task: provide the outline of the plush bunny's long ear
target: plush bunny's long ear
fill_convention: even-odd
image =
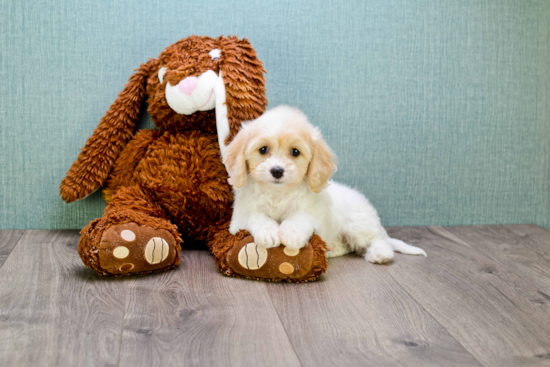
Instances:
[[[225,85],[226,95],[226,103],[228,110],[227,115],[230,131],[225,143],[228,144],[238,132],[242,122],[258,118],[265,110],[267,103],[265,96],[265,80],[264,76],[265,70],[262,63],[256,56],[256,52],[246,38],[240,40],[236,37],[230,37],[224,38],[220,37],[219,41],[222,49],[220,67],[222,72]]]
[[[152,71],[158,67],[158,60],[153,59],[141,65],[130,78],[125,87],[102,119],[92,135],[87,141],[81,152],[60,185],[60,193],[64,201],[70,202],[84,198],[99,188],[105,181],[112,168],[115,160],[123,148],[133,135],[139,116],[140,108],[145,98],[147,80]]]

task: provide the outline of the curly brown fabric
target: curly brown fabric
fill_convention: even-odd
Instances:
[[[115,162],[113,170],[109,176],[102,193],[104,199],[108,204],[111,200],[111,198],[114,193],[123,186],[132,185],[136,183],[133,177],[136,168],[139,162],[144,158],[148,148],[158,137],[160,133],[154,130],[140,130],[127,145],[121,153]]]

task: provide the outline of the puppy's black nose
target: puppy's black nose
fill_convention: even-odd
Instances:
[[[279,167],[275,167],[270,170],[270,171],[273,177],[277,179],[281,178],[283,176],[284,170],[283,168]]]

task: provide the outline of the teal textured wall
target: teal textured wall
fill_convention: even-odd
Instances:
[[[230,34],[249,38],[267,69],[267,95],[270,106],[286,103],[300,107],[320,126],[340,159],[339,171],[334,178],[362,189],[378,209],[385,225],[438,225],[516,223],[532,222],[550,228],[550,1],[507,0],[406,1],[392,0],[362,1],[191,1],[171,0],[146,2],[82,0],[76,1],[16,0],[0,2],[0,228],[80,228],[102,214],[104,205],[98,193],[78,203],[64,204],[58,195],[58,185],[96,125],[136,67],[172,43],[191,34],[216,36]],[[141,126],[151,126],[146,113]]]

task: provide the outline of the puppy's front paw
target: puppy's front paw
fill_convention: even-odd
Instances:
[[[280,245],[279,233],[279,226],[275,223],[267,222],[261,230],[254,233],[252,233],[255,243],[258,245],[264,246],[266,248],[271,248],[276,247]]]
[[[312,235],[312,233],[306,233],[303,228],[301,228],[291,221],[284,221],[279,228],[279,234],[280,242],[288,248],[295,249],[301,249],[308,243],[309,239]]]

